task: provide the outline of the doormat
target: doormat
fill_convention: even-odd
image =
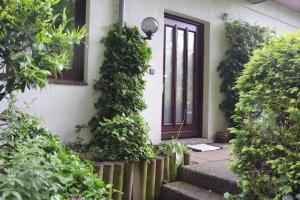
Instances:
[[[193,150],[194,151],[202,152],[206,151],[210,151],[217,150],[221,149],[221,147],[214,146],[206,144],[196,144],[192,145],[187,145],[188,147],[189,148]]]

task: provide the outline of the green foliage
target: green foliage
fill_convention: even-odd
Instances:
[[[98,147],[99,145],[103,150],[104,157],[109,160],[115,161],[116,160],[125,160],[136,161],[143,160],[154,157],[151,147],[147,144],[148,140],[148,136],[149,128],[140,115],[136,114],[135,115],[125,116],[116,116],[111,119],[105,119],[98,124],[96,139]]]
[[[252,56],[254,50],[259,48],[273,36],[273,31],[268,28],[255,25],[251,25],[247,22],[238,20],[231,21],[225,21],[226,37],[229,48],[226,52],[226,56],[224,60],[219,64],[218,69],[220,76],[223,80],[220,90],[225,96],[220,105],[220,109],[223,111],[226,118],[230,123],[230,125],[235,125],[235,121],[231,118],[234,113],[235,105],[238,101],[238,92],[233,89],[235,83],[237,79],[241,73],[243,69],[245,64],[249,61],[250,56]]]
[[[73,51],[73,44],[79,44],[85,33],[85,28],[74,30],[68,30],[68,26],[70,21],[64,12],[56,14],[53,8],[60,0],[1,0],[0,5],[0,72],[6,71],[5,75],[0,76],[0,101],[8,94],[16,90],[21,90],[23,93],[26,88],[45,87],[50,76],[55,76],[63,69],[70,65],[70,61]]]
[[[75,155],[70,155],[68,151],[61,144],[57,137],[41,126],[40,120],[17,110],[8,110],[0,115],[3,124],[0,127],[0,141],[5,144],[0,147],[0,200],[19,200],[24,199],[37,200],[62,199],[67,200],[73,197],[80,197],[83,199],[93,199],[104,200],[107,193],[104,183],[97,178],[97,175],[92,172],[93,168],[91,163],[86,163],[82,161]]]
[[[169,156],[173,154],[176,154],[176,166],[178,167],[183,163],[184,159],[184,154],[186,153],[190,153],[191,151],[186,145],[179,142],[175,140],[173,140],[173,141],[169,143],[165,143],[157,145],[153,147],[155,153],[159,155],[165,155]]]
[[[92,141],[92,145],[100,146],[103,150],[104,158],[110,160],[134,160],[132,161],[143,160],[153,157],[153,153],[151,147],[147,144],[149,129],[147,125],[139,114],[146,106],[143,97],[143,92],[145,84],[144,75],[149,67],[148,63],[151,55],[151,50],[141,36],[136,26],[132,28],[125,26],[120,28],[115,24],[109,32],[107,37],[102,40],[106,49],[104,53],[105,58],[100,69],[100,78],[94,86],[95,90],[101,93],[99,99],[95,105],[98,113],[92,119],[89,124],[95,137]]]
[[[240,98],[236,106],[236,113],[233,118],[239,124],[239,127],[231,130],[236,134],[236,138],[232,142],[233,151],[237,159],[233,164],[232,168],[242,179],[240,183],[244,192],[237,198],[250,199],[299,199],[300,193],[300,99],[300,32],[286,35],[271,40],[266,46],[259,50],[255,51],[254,55],[246,65],[244,70],[237,82],[236,88],[239,92]]]
[[[151,51],[146,42],[142,39],[136,27],[132,28],[126,26],[119,29],[119,27],[115,25],[109,32],[107,37],[102,40],[106,49],[104,54],[105,58],[100,69],[100,74],[101,78],[95,83],[95,90],[101,92],[101,96],[95,106],[98,111],[97,115],[95,118],[96,122],[105,118],[109,119],[117,115],[128,115],[142,111],[146,107],[143,98],[143,92],[145,84],[144,75],[149,67],[148,62],[151,55]]]

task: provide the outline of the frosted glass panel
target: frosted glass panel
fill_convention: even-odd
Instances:
[[[187,90],[187,123],[189,124],[193,123],[193,108],[194,104],[193,100],[194,82],[194,75],[193,77],[194,71],[194,64],[195,44],[195,33],[193,32],[188,32],[188,71]]]
[[[171,123],[171,107],[172,87],[172,61],[173,53],[172,55],[173,43],[173,28],[171,27],[166,27],[165,34],[166,34],[165,43],[165,73],[164,77],[165,81],[164,88],[164,123]]]
[[[183,76],[184,52],[184,30],[178,30],[177,41],[177,68],[176,87],[176,122],[179,123],[177,122],[181,123],[183,119],[182,117],[183,107]]]

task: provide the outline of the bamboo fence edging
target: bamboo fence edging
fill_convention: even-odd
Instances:
[[[134,163],[132,162],[127,162],[129,161],[125,162],[124,175],[123,193],[122,199],[125,200],[131,200],[132,198],[132,191],[133,185]]]
[[[169,156],[164,156],[164,180],[167,182],[171,181],[170,180],[170,171],[169,160]]]
[[[190,165],[191,163],[191,154],[190,153],[186,153],[185,152],[184,157],[183,165]]]
[[[162,186],[165,182],[169,182],[176,181],[180,175],[180,171],[183,165],[187,165],[191,164],[191,157],[189,153],[185,153],[180,166],[176,166],[176,155],[174,154],[167,156],[158,157],[154,159],[150,160],[135,162],[123,161],[125,162],[111,162],[95,163],[95,171],[99,173],[99,178],[107,184],[111,184],[112,186],[109,190],[108,198],[115,200],[159,200]]]
[[[149,161],[147,171],[147,175],[146,192],[146,200],[154,200],[155,194],[155,186],[156,170],[156,159],[153,159]]]
[[[159,200],[160,196],[160,193],[163,182],[164,174],[164,158],[160,157],[159,156],[156,160],[156,167],[155,184],[155,195],[154,199],[157,200]]]
[[[114,166],[113,162],[104,162],[103,165],[103,175],[102,180],[107,184],[113,184],[113,180]],[[110,187],[109,190],[108,198],[111,199],[112,197],[112,187]]]
[[[138,200],[146,200],[146,196],[147,182],[147,175],[148,161],[141,161],[140,164],[140,172],[139,170],[140,176],[140,199]]]
[[[117,200],[121,200],[122,198],[123,185],[124,173],[124,163],[120,162],[116,162],[115,164],[114,162],[114,166],[113,183],[113,189],[117,191],[118,192],[113,192],[112,197],[112,199]]]
[[[172,182],[176,180],[177,178],[177,173],[176,158],[176,154],[171,154],[173,155],[169,156],[169,161],[170,177],[170,181]]]
[[[132,196],[132,200],[139,200],[140,198],[141,185],[140,184],[140,162],[136,162],[138,161],[134,162],[134,166],[133,181]]]

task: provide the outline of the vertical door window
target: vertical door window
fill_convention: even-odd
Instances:
[[[171,113],[172,106],[171,102],[172,92],[172,68],[173,62],[172,64],[173,56],[173,28],[171,27],[166,27],[165,37],[166,41],[165,46],[165,68],[164,81],[165,79],[164,87],[165,85],[164,92],[166,95],[165,94],[164,105],[164,123],[169,124],[172,122]]]
[[[200,130],[200,119],[202,107],[201,102],[202,75],[201,70],[203,54],[202,48],[203,46],[203,40],[200,39],[203,37],[203,25],[185,20],[178,20],[173,17],[165,17],[164,65],[164,76],[163,111],[162,124],[163,136],[165,132],[169,137],[176,134],[181,126],[183,136],[187,137],[199,134]]]

